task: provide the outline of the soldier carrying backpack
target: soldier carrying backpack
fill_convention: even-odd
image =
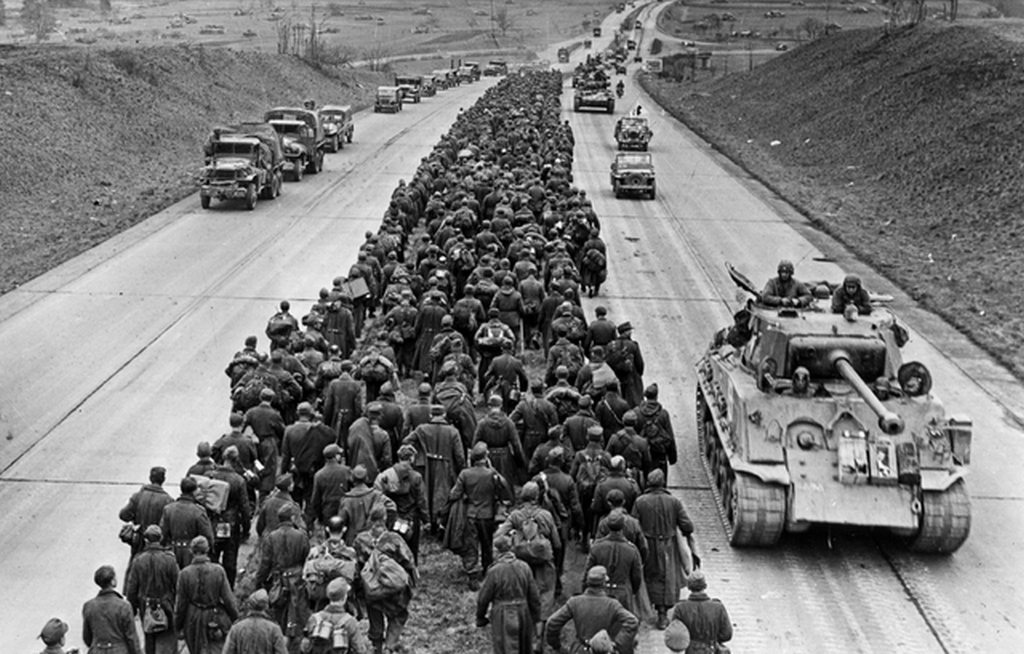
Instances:
[[[659,386],[655,383],[648,386],[644,392],[645,400],[636,408],[637,420],[637,431],[649,444],[652,469],[659,468],[667,475],[669,465],[677,462],[677,448],[669,414],[658,401]]]
[[[314,614],[307,620],[301,645],[301,651],[310,654],[368,654],[369,649],[361,639],[357,619],[346,610],[346,604],[351,586],[350,582],[342,578],[336,578],[327,585],[326,594],[329,604],[322,610]]]

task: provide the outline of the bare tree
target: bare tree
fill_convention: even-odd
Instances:
[[[515,28],[515,23],[514,16],[510,15],[506,7],[503,6],[497,10],[494,16],[495,24],[501,32],[502,36],[507,36],[508,31]]]
[[[819,19],[812,17],[808,17],[800,22],[797,28],[799,32],[804,32],[809,40],[815,40],[824,34],[825,30],[825,24]]]
[[[6,11],[5,7],[4,0],[0,0],[0,26],[5,26],[7,22],[6,19]]]
[[[289,50],[291,30],[291,22],[286,20],[282,20],[277,22],[277,34],[278,38],[277,43],[277,50],[278,54],[287,54]]]
[[[389,60],[391,53],[390,49],[384,42],[376,42],[365,51],[363,57],[368,64],[370,70],[374,72],[385,72],[390,68]]]
[[[29,32],[39,41],[48,40],[50,34],[57,24],[51,8],[45,0],[25,0],[21,12],[21,21]]]

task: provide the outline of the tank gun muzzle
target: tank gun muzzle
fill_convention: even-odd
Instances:
[[[838,374],[846,380],[878,417],[879,428],[887,435],[896,435],[903,431],[905,425],[903,419],[897,414],[887,409],[858,374],[851,363],[849,355],[845,352],[839,351],[832,354],[832,364]]]

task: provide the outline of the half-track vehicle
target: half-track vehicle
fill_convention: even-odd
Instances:
[[[591,82],[581,83],[578,82],[574,92],[574,96],[573,107],[575,112],[579,112],[585,108],[598,108],[606,111],[610,114],[614,113],[615,103],[615,97],[606,82],[602,83],[595,83]]]
[[[352,120],[352,109],[350,105],[324,105],[320,110],[320,114],[328,144],[327,149],[332,152],[337,152],[344,148],[344,144],[353,142],[354,126]]]
[[[865,526],[891,529],[913,552],[952,553],[966,541],[971,527],[970,504],[964,479],[970,460],[972,421],[949,415],[931,391],[931,375],[922,363],[902,361],[901,350],[909,335],[891,311],[875,302],[867,315],[831,313],[831,307],[778,308],[751,301],[734,316],[735,324],[719,334],[697,365],[697,430],[703,461],[718,496],[722,518],[733,546],[773,547],[784,531],[801,532],[816,524]],[[759,297],[747,278],[730,267],[736,285]]]
[[[400,90],[403,102],[408,101],[415,103],[420,103],[422,96],[422,77],[418,75],[395,75],[395,84]]]
[[[627,153],[619,152],[611,165],[611,183],[614,195],[617,199],[629,194],[638,195],[646,195],[651,199],[655,198],[656,190],[655,172],[651,154],[644,152],[631,152]]]
[[[270,123],[281,137],[282,147],[286,161],[286,166],[291,172],[294,181],[301,181],[304,172],[315,174],[322,170],[327,141],[319,114],[316,110],[290,107],[276,107],[264,113],[264,121]]]
[[[618,149],[623,151],[632,150],[647,151],[653,134],[649,126],[647,118],[642,116],[628,116],[622,118],[617,122],[614,135],[617,142]]]
[[[396,86],[380,86],[377,90],[375,99],[374,110],[375,113],[387,112],[388,113],[396,113],[402,110],[403,106],[402,94],[400,88]]]
[[[213,199],[222,200],[242,199],[249,210],[255,209],[259,198],[272,199],[279,195],[283,181],[284,158],[279,137],[270,125],[263,125],[267,130],[249,129],[238,126],[215,128],[205,146],[205,165],[200,174],[200,202],[204,209],[209,208]]]

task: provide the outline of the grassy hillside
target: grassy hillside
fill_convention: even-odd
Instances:
[[[824,229],[841,239],[862,257],[1009,365],[1018,377],[1024,376],[1024,298],[1017,276],[1024,271],[1024,117],[1024,44],[978,26],[925,25],[890,35],[878,30],[845,31],[794,50],[748,73],[727,76],[701,88],[653,80],[650,87],[675,112],[791,200]]]
[[[276,104],[296,104],[309,97],[324,102],[348,102],[364,106],[379,82],[376,74],[358,71],[333,73],[316,70],[294,57],[235,52],[224,49],[182,46],[122,49],[13,49],[0,51],[0,160],[7,162],[0,190],[0,292],[5,292],[133,224],[195,190],[195,176],[202,162],[201,146],[212,125],[259,118],[264,110]]]

